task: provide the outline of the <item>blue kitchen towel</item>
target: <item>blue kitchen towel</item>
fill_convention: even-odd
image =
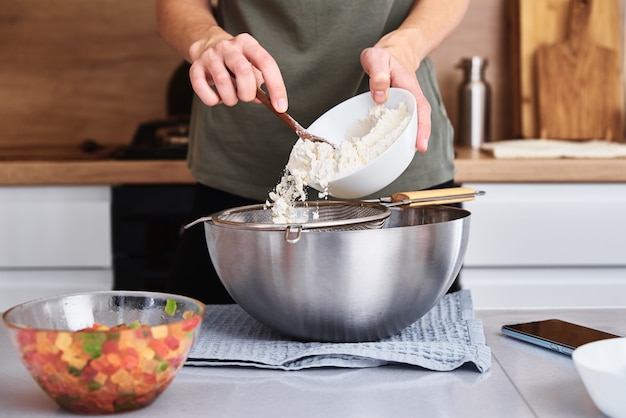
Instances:
[[[389,364],[406,364],[438,371],[453,370],[466,363],[473,363],[480,373],[489,370],[491,363],[491,350],[486,346],[482,322],[474,317],[471,294],[469,290],[463,290],[444,296],[436,306],[420,319],[396,335],[374,342],[343,343],[325,342],[302,342],[290,339],[268,328],[251,317],[237,305],[208,305],[198,337],[186,362],[187,366],[243,366],[287,370],[296,370],[318,367],[341,367],[350,368],[373,367]]]

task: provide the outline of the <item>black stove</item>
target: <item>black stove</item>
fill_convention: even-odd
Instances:
[[[175,69],[168,82],[166,93],[166,118],[142,122],[138,126],[129,145],[122,147],[116,151],[114,158],[127,160],[132,159],[185,159],[187,154],[189,130],[189,123],[193,98],[193,90],[189,78],[189,63],[183,62]]]
[[[130,144],[130,145],[119,148],[113,158],[125,160],[164,159],[185,159],[187,154],[189,131],[189,117],[182,117],[180,118],[171,118],[140,123],[137,128]]]

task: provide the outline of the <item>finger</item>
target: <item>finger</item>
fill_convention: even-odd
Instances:
[[[420,88],[418,93],[413,93],[416,97],[418,123],[418,127],[416,141],[416,149],[420,152],[425,152],[427,149],[432,127],[431,123],[431,108],[430,104],[424,96]]]
[[[242,55],[239,55],[230,63],[227,56],[225,63],[230,70],[231,76],[235,78],[236,92],[238,99],[248,103],[255,100],[256,96],[257,80],[251,63]]]
[[[222,61],[213,60],[209,64],[208,69],[214,84],[214,88],[224,104],[228,106],[233,106],[238,103],[238,99],[235,81]]]
[[[416,103],[416,108],[418,120],[418,127],[416,139],[416,149],[421,152],[426,152],[432,127],[431,116],[432,109],[428,100],[424,95],[415,73],[407,71],[400,67],[396,66],[394,71],[392,71],[392,86],[402,88],[407,90],[414,96]]]
[[[392,57],[391,62],[391,86],[403,88],[412,93],[416,101],[416,108],[418,120],[418,128],[416,138],[416,149],[420,152],[425,152],[427,149],[432,127],[431,116],[432,109],[430,104],[424,94],[414,71],[409,71],[403,67],[396,61]]]
[[[203,103],[209,106],[214,106],[221,103],[221,99],[217,93],[212,89],[207,77],[206,73],[203,67],[194,63],[191,66],[189,72],[190,81],[195,92]]]
[[[423,112],[418,112],[418,128],[416,140],[416,149],[420,152],[426,152],[428,147],[431,129],[431,123],[430,116],[426,117],[423,116]]]
[[[261,48],[250,52],[249,58],[255,67],[259,70],[268,92],[270,99],[275,110],[282,113],[288,111],[288,103],[286,87],[279,67],[275,60],[268,52]]]

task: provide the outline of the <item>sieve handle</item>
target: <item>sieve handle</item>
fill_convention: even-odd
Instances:
[[[464,187],[457,187],[453,188],[448,188],[428,190],[404,192],[396,193],[391,196],[391,203],[387,206],[392,206],[407,205],[411,207],[417,206],[454,203],[472,200],[477,196],[485,193],[481,191],[477,191],[472,188]]]
[[[202,217],[195,220],[183,226],[183,230],[185,230],[189,229],[197,224],[208,221],[212,221],[212,217],[210,216],[205,216],[207,217]]]

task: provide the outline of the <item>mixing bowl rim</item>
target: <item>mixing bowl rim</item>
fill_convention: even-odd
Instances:
[[[321,228],[307,228],[300,224],[257,224],[260,225],[267,225],[267,227],[259,228],[248,228],[245,223],[237,223],[233,225],[226,224],[226,222],[215,222],[213,218],[216,214],[198,219],[193,224],[201,222],[218,227],[222,227],[229,229],[247,231],[283,232],[290,228],[295,227],[301,230],[301,233],[307,234],[320,233],[328,234],[337,233],[364,233],[374,231],[385,231],[394,230],[402,228],[410,228],[425,227],[442,223],[460,221],[471,217],[472,212],[467,209],[443,204],[437,205],[423,205],[412,207],[398,206],[386,207],[384,203],[366,202],[361,203],[373,203],[385,207],[390,211],[390,215],[386,218],[386,226],[380,228],[343,230],[341,229],[333,230]],[[396,211],[422,209],[435,208],[442,209],[449,212],[454,212],[458,213],[458,217],[444,221],[413,225],[388,226],[391,214]],[[267,206],[262,203],[257,205],[247,205],[250,206]],[[316,201],[306,201],[310,203]],[[223,211],[216,213],[217,215]]]
[[[163,299],[174,299],[187,301],[195,305],[197,309],[193,312],[202,319],[206,310],[206,305],[199,300],[191,297],[172,293],[151,291],[119,290],[99,290],[101,291],[78,292],[46,296],[26,301],[13,306],[3,312],[2,317],[3,321],[8,328],[18,330],[42,331],[57,332],[77,332],[76,330],[52,328],[36,328],[10,320],[9,317],[18,310],[53,300],[71,297],[97,295],[123,296],[140,297],[151,297],[154,299],[162,298]],[[112,330],[93,330],[88,332],[99,332],[103,333],[112,332],[120,332],[120,330],[110,329]],[[174,324],[188,319],[179,319],[168,324]],[[150,325],[150,327],[162,325],[166,325],[166,323],[157,325]]]

